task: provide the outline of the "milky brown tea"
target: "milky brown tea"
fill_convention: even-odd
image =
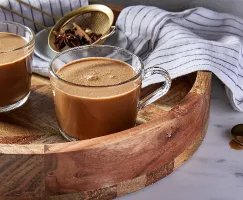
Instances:
[[[0,107],[8,106],[16,103],[22,99],[27,96],[30,90],[31,82],[31,75],[30,71],[31,67],[31,54],[24,51],[25,50],[20,48],[27,44],[27,41],[22,37],[12,33],[0,32]]]
[[[139,98],[141,81],[131,81],[123,83],[136,76],[136,73],[130,65],[124,62],[118,60],[106,58],[84,58],[69,63],[64,66],[55,73],[60,78],[72,84],[57,84],[53,83],[54,89],[54,99],[58,123],[62,132],[73,138],[81,139],[85,139],[97,137],[124,130],[132,127],[135,125],[137,113],[137,106]]]

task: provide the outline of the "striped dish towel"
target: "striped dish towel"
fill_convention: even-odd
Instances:
[[[62,17],[62,16],[71,11],[82,6],[88,5],[88,0],[65,0],[67,1],[59,0],[21,0],[44,11],[53,15],[58,18]],[[0,4],[4,6],[22,14],[25,16],[30,18],[48,27],[50,27],[54,25],[55,21],[51,18],[23,4],[20,4],[18,1],[14,0],[0,0]],[[42,28],[18,16],[11,13],[0,8],[0,21],[6,20],[7,21],[13,21],[24,24],[31,28],[35,31],[37,32],[41,30]]]
[[[128,41],[127,49],[141,57],[143,60],[146,68],[157,65],[166,69],[170,74],[172,78],[174,78],[200,70],[205,70],[213,72],[226,86],[226,91],[233,107],[238,111],[243,112],[243,54],[242,50],[243,34],[243,19],[227,14],[217,13],[207,9],[201,8],[197,8],[175,13],[165,11],[155,7],[141,6],[132,6],[123,10],[118,19],[117,23],[117,27],[126,34]]]

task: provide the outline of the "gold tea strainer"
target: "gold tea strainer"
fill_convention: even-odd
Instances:
[[[61,51],[57,49],[54,43],[55,39],[55,33],[60,31],[61,28],[66,27],[70,27],[71,29],[73,23],[75,23],[80,26],[83,27],[88,28],[97,34],[101,34],[103,36],[92,44],[100,44],[104,42],[104,40],[115,32],[115,26],[112,26],[114,18],[114,15],[111,9],[106,6],[97,4],[93,4],[95,5],[91,5],[79,8],[69,13],[59,20],[54,26],[51,30],[49,34],[48,41],[50,48],[57,52]]]
[[[3,6],[0,3],[0,7],[13,13],[42,27],[50,31],[48,38],[48,43],[50,48],[57,53],[62,50],[57,49],[54,43],[55,39],[55,34],[60,31],[61,28],[66,27],[71,27],[73,23],[76,23],[78,26],[88,28],[93,32],[97,34],[101,34],[103,36],[91,44],[102,44],[106,38],[112,35],[115,31],[115,26],[112,26],[114,19],[114,15],[112,10],[108,7],[104,5],[96,4],[81,7],[70,12],[64,16],[60,19],[49,14],[21,0],[17,0],[17,1],[38,11],[56,20],[58,20],[52,29],[49,28],[27,17],[8,8]]]

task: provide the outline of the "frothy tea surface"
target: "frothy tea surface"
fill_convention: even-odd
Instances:
[[[57,72],[58,76],[67,81],[77,84],[88,86],[104,86],[118,84],[128,80],[135,76],[136,72],[129,65],[124,62],[118,60],[107,58],[85,58],[69,63]]]
[[[10,33],[0,32],[0,53],[3,52],[11,51],[13,52],[3,53],[1,54],[0,65],[3,64],[19,59],[25,56],[25,52],[21,50],[17,51],[12,51],[12,50],[20,48],[27,44],[27,41],[23,38],[17,35]]]

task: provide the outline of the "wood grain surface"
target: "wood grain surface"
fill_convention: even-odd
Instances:
[[[137,126],[128,130],[93,139],[74,142],[68,142],[59,134],[55,115],[51,87],[48,79],[36,75],[32,76],[32,92],[29,100],[24,106],[14,111],[0,115],[0,200],[17,199],[47,199],[54,200],[111,199],[139,190],[157,181],[171,173],[185,162],[196,151],[204,137],[207,127],[209,114],[211,79],[211,72],[199,72],[175,79],[168,94],[154,103],[139,112],[137,120]],[[158,84],[142,90],[142,96],[158,87]]]

